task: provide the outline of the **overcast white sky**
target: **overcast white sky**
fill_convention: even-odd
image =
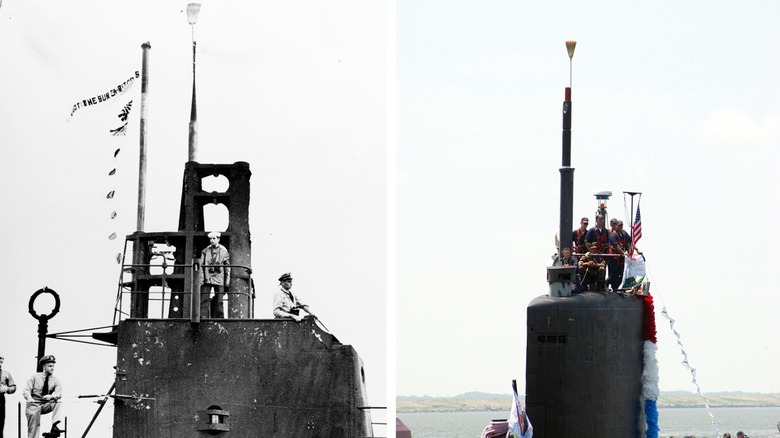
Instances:
[[[562,99],[570,71],[563,41],[577,39],[573,85],[573,164],[575,171],[575,217],[594,214],[593,191],[611,190],[610,215],[624,219],[621,191],[643,191],[644,240],[657,308],[668,307],[703,390],[780,391],[774,369],[780,358],[777,315],[780,299],[764,266],[772,266],[779,181],[775,170],[780,140],[775,20],[780,7],[770,0],[730,6],[701,1],[624,4],[614,2],[398,1],[396,26],[387,25],[394,2],[302,1],[234,6],[205,1],[197,27],[200,162],[249,162],[253,171],[251,220],[258,317],[270,317],[270,299],[280,272],[293,271],[296,289],[341,340],[354,346],[365,362],[370,403],[382,406],[391,395],[453,395],[468,391],[508,393],[512,378],[524,389],[526,305],[547,290],[545,274],[557,225]],[[7,233],[0,263],[5,282],[0,311],[0,352],[17,381],[26,379],[34,366],[36,322],[26,312],[29,295],[49,285],[63,296],[62,312],[51,323],[52,332],[110,324],[119,271],[113,259],[117,244],[105,238],[114,229],[121,235],[134,231],[139,82],[130,91],[135,103],[127,138],[107,137],[102,130],[124,102],[80,110],[69,120],[72,103],[113,86],[140,68],[141,42],[151,41],[147,230],[176,230],[190,106],[190,31],[182,3],[77,1],[65,3],[5,0],[0,8],[0,145],[6,169],[0,174],[1,228]],[[57,372],[67,381],[69,395],[104,392],[113,377],[114,350],[50,341],[49,351],[61,358]],[[668,325],[658,316],[661,390],[695,390]],[[387,276],[387,225],[396,232]],[[386,284],[398,320],[385,318]],[[386,326],[394,340],[389,357],[384,343]],[[398,129],[387,131],[386,112],[395,117]],[[397,94],[386,97],[387,81],[397,81]],[[87,423],[88,417],[70,417],[75,429]],[[110,204],[104,194],[116,187],[117,197]],[[105,176],[114,165],[120,170],[115,179]],[[386,370],[396,388],[385,389]],[[113,208],[120,214],[114,222],[107,218]]]
[[[780,14],[780,5],[770,0],[745,3],[677,2],[534,2],[516,1],[459,2],[437,1],[397,1],[397,369],[397,394],[447,396],[474,390],[509,394],[513,378],[525,390],[526,307],[533,298],[547,293],[546,272],[557,231],[562,102],[570,79],[565,40],[578,40],[573,66],[573,166],[575,170],[575,219],[595,214],[595,191],[611,190],[610,215],[625,220],[621,191],[641,191],[644,236],[639,245],[646,253],[658,311],[667,306],[704,391],[780,391],[776,371],[780,358],[778,310],[780,299],[773,286],[780,179],[777,170],[780,124],[776,19]],[[658,313],[660,389],[695,391],[674,336]]]
[[[292,271],[296,290],[341,341],[352,345],[364,361],[370,405],[386,406],[387,167],[387,5],[382,2],[341,1],[241,2],[241,6],[206,0],[194,32],[198,45],[199,163],[249,162],[252,171],[250,221],[252,235],[254,278],[258,290],[256,317],[271,318],[271,299],[281,273]],[[46,285],[62,296],[62,311],[50,322],[50,333],[111,324],[119,270],[114,257],[125,235],[135,230],[140,80],[123,98],[69,114],[74,102],[109,89],[141,69],[141,43],[151,41],[148,140],[149,145],[146,231],[173,231],[177,229],[183,165],[186,160],[191,86],[191,30],[185,17],[186,2],[122,2],[74,1],[62,3],[4,0],[0,9],[0,145],[5,169],[0,174],[0,229],[5,230],[5,250],[0,253],[0,267],[4,281],[0,310],[0,355],[6,356],[5,367],[22,385],[34,371],[37,322],[26,312],[29,295]],[[105,393],[112,381],[116,350],[50,340],[46,351],[59,357],[57,372],[64,381],[66,396]],[[68,416],[72,430],[82,431],[97,406],[71,399]],[[116,113],[132,96],[133,106],[128,136],[120,139],[106,134],[117,125]],[[112,413],[108,410],[90,435],[108,436]],[[106,238],[113,230],[121,236],[115,243]],[[21,390],[8,401],[11,407],[21,398]],[[108,190],[116,190],[116,199],[106,200]],[[115,165],[119,171],[113,178],[106,175]],[[113,209],[120,215],[113,222],[108,218]]]

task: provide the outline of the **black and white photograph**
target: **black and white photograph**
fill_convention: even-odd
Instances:
[[[0,259],[4,282],[0,296],[0,368],[14,379],[16,391],[4,391],[4,436],[174,437],[189,436],[386,436],[387,403],[387,5],[382,2],[101,2],[88,0],[63,3],[4,0],[0,5],[0,146],[5,170],[0,178],[1,222],[7,246]]]

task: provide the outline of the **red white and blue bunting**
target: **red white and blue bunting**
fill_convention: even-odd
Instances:
[[[650,294],[643,297],[644,301],[644,310],[643,357],[644,363],[642,377],[642,394],[646,426],[646,438],[658,438],[660,430],[658,423],[659,417],[657,406],[657,401],[659,394],[659,369],[656,355],[657,347],[656,329],[653,298]]]

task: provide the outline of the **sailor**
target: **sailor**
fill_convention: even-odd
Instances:
[[[630,254],[631,239],[629,235],[623,228],[623,221],[616,220],[615,230],[610,235],[610,252],[618,256],[608,258],[609,279],[609,283],[614,291],[617,291],[622,282],[625,263],[625,256]]]
[[[308,305],[302,303],[298,297],[291,291],[292,283],[292,276],[289,272],[282,275],[278,280],[280,284],[279,290],[275,293],[273,307],[273,313],[275,318],[292,318],[299,322],[305,317],[300,315],[300,310],[304,310],[311,315]]]
[[[17,388],[12,376],[7,371],[2,368],[4,361],[4,357],[0,356],[0,438],[3,438],[3,433],[5,417],[5,394],[14,394]]]
[[[553,264],[556,266],[578,266],[578,261],[577,257],[571,255],[571,249],[567,247],[562,247],[561,252],[562,256],[556,255]]]
[[[42,414],[52,413],[52,429],[49,436],[59,436],[60,431],[57,425],[61,418],[61,408],[62,386],[58,378],[53,375],[56,361],[54,355],[48,355],[41,358],[39,362],[44,371],[36,373],[28,380],[23,394],[26,401],[26,414],[28,425],[28,438],[40,438],[40,420]]]
[[[228,250],[219,243],[221,233],[213,231],[208,234],[210,241],[210,245],[203,250],[199,262],[203,270],[202,276],[203,280],[201,287],[201,318],[224,318],[223,303],[223,298],[226,293],[226,287],[229,287],[231,270],[229,266],[221,266],[230,264]]]
[[[606,264],[598,252],[596,243],[591,243],[589,252],[582,256],[579,261],[579,268],[582,278],[581,282],[583,291],[605,291]]]
[[[581,217],[580,227],[572,232],[572,240],[575,252],[579,254],[583,254],[587,252],[586,240],[585,241],[588,230],[589,219],[586,217]]]
[[[580,275],[578,266],[579,262],[577,257],[572,255],[571,249],[567,247],[563,247],[561,250],[561,256],[556,255],[553,264],[556,266],[572,266],[578,268],[575,273],[574,281],[571,282],[572,288],[572,293],[577,293],[581,292],[580,279]]]
[[[596,218],[596,225],[587,231],[586,240],[590,252],[594,252],[590,248],[590,243],[596,243],[596,249],[595,253],[604,254],[608,254],[609,236],[608,230],[605,227],[605,219],[603,215],[597,213]]]

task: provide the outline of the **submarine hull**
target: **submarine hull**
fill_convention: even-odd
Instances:
[[[600,436],[607,437],[640,437],[644,432],[641,404],[641,379],[643,367],[643,301],[639,297],[597,293],[583,293],[564,298],[544,296],[534,299],[528,306],[527,317],[526,407],[534,428],[534,437]]]

